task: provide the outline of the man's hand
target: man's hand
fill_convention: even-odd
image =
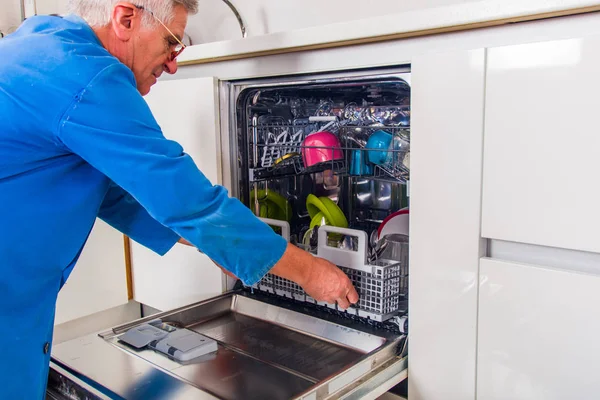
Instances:
[[[311,254],[300,249],[293,245],[289,244],[283,256],[270,272],[276,275],[293,281],[299,284],[312,297],[318,301],[324,301],[332,304],[336,302],[343,309],[347,308],[358,301],[358,295],[347,275],[340,270],[337,266],[324,259],[316,257]]]
[[[347,275],[336,266],[325,259],[313,257],[315,265],[310,269],[310,273],[305,283],[301,285],[310,296],[319,301],[324,301],[328,303],[336,303],[343,309],[347,308],[358,301],[358,295]]]

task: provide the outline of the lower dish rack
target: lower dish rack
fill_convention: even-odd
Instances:
[[[327,226],[321,226],[319,231],[317,256],[327,259],[339,266],[342,271],[346,273],[359,294],[359,299],[358,303],[344,311],[350,314],[380,322],[388,320],[401,312],[403,304],[402,300],[408,293],[408,268],[407,257],[400,261],[380,259],[371,263],[367,263],[367,235],[364,231]],[[321,305],[330,308],[340,310],[337,305],[317,301],[311,297],[297,284],[289,280],[268,273],[263,279],[253,286],[254,289],[303,302]],[[357,251],[332,247],[328,245],[328,233],[347,235],[358,238],[357,245]]]

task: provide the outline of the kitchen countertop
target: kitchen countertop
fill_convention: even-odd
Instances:
[[[191,46],[178,58],[180,65],[205,63],[283,53],[342,46],[428,35],[445,32],[463,30],[552,17],[600,11],[600,2],[587,0],[476,0],[467,3],[416,10],[374,18],[346,22],[266,35],[248,37],[244,39],[208,43]]]

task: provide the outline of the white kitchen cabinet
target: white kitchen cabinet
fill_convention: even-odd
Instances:
[[[56,325],[122,305],[128,302],[125,261],[124,257],[123,236],[120,232],[98,219],[93,228],[77,263],[66,283],[59,293],[57,301],[55,321]]]
[[[600,36],[492,48],[488,50],[487,61],[482,233],[484,237],[560,248],[600,252],[600,187],[597,183],[600,169],[597,96],[600,91]]]
[[[477,394],[478,400],[509,399],[545,400],[560,399],[596,399],[600,390],[600,382],[597,378],[597,366],[600,355],[600,321],[597,310],[600,303],[600,277],[586,274],[519,263],[482,259],[480,277],[480,300],[479,304]]]
[[[206,177],[215,185],[221,182],[219,130],[219,116],[217,83],[214,78],[195,78],[191,79],[158,82],[151,90],[146,99],[165,136],[180,143]],[[195,249],[181,244],[176,244],[166,255],[161,257],[150,250],[132,241],[131,252],[134,300],[160,310],[166,310],[185,305],[222,293],[222,273],[209,258]]]
[[[410,399],[475,399],[477,298],[478,267],[484,248],[480,235],[480,201],[483,128],[485,51],[481,49],[419,56],[414,59],[411,67],[412,79],[411,164],[410,209],[409,349],[410,361],[408,378]]]

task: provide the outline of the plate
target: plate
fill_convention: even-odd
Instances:
[[[405,208],[395,212],[389,215],[381,224],[378,229],[378,240],[389,234],[396,234],[409,235],[409,209]]]

